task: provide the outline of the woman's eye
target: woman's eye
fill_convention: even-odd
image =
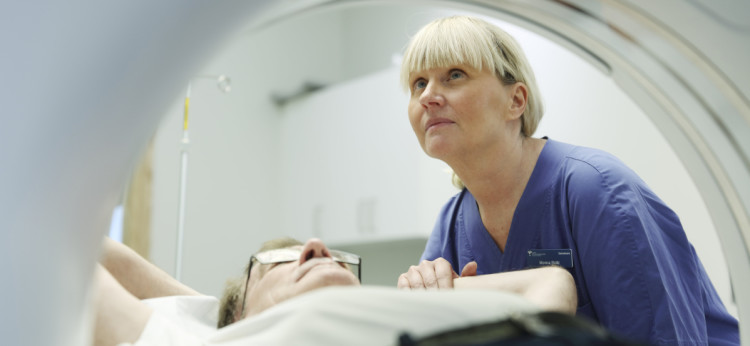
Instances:
[[[450,79],[455,79],[462,78],[464,75],[464,73],[460,71],[456,70],[450,72]]]
[[[416,90],[425,88],[427,83],[426,82],[425,80],[421,79],[419,80],[417,80],[414,84],[414,89]]]

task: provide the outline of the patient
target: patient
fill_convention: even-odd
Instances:
[[[241,277],[228,281],[222,300],[218,327],[220,328],[242,319],[252,316],[282,301],[317,288],[329,286],[359,286],[359,277],[353,274],[359,270],[359,262],[347,258],[355,255],[329,250],[320,239],[310,239],[305,244],[290,238],[281,238],[265,243],[255,257],[281,249],[294,251],[295,258],[288,257],[253,265],[257,260],[253,257]],[[546,310],[557,311],[571,314],[575,313],[577,298],[572,278],[566,270],[556,267],[548,267],[535,270],[514,272],[510,273],[456,278],[454,284],[455,289],[468,288],[495,289],[519,294]]]
[[[318,239],[311,239],[304,243],[292,238],[279,238],[264,243],[256,255],[252,256],[241,277],[228,280],[222,299],[218,325],[220,328],[239,320],[256,314],[282,301],[317,288],[329,286],[360,286],[359,269],[359,256],[330,250]]]
[[[575,288],[570,274],[564,269],[552,267],[487,275],[455,278],[453,291],[412,292],[385,287],[359,286],[359,258],[354,255],[328,249],[321,240],[311,239],[304,243],[288,238],[268,241],[250,260],[242,276],[229,281],[220,305],[216,298],[202,295],[172,278],[125,246],[109,239],[105,240],[104,253],[95,278],[97,283],[95,345],[114,345],[130,341],[136,345],[167,344],[189,345],[194,344],[229,345],[250,343],[256,344],[321,343],[335,344],[365,338],[368,344],[395,343],[400,332],[408,332],[418,336],[452,328],[507,318],[511,313],[549,311],[574,315],[577,303]],[[336,333],[323,333],[336,324]]]

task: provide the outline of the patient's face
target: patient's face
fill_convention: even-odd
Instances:
[[[292,262],[263,265],[254,265],[251,271],[245,298],[248,303],[245,309],[245,315],[240,318],[249,317],[285,300],[315,289],[330,286],[344,286],[359,285],[359,280],[353,273],[342,264],[332,260],[329,250],[320,239],[310,239],[304,245],[291,247],[301,249],[300,258]]]

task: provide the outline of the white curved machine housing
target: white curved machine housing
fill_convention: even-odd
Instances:
[[[101,237],[131,167],[168,106],[188,80],[229,35],[250,24],[260,28],[266,23],[320,7],[356,4],[373,5],[367,1],[290,1],[170,1],[148,2],[4,3],[0,12],[0,76],[4,76],[0,92],[0,104],[4,107],[0,124],[0,274],[0,332],[4,343],[18,345],[82,345],[90,341],[90,283]],[[440,5],[472,10],[521,25],[567,47],[610,75],[648,114],[683,161],[706,202],[726,256],[739,313],[743,344],[750,344],[750,154],[750,71],[745,65],[750,59],[750,25],[744,17],[750,10],[748,2],[699,0],[621,1],[499,1],[435,1]]]

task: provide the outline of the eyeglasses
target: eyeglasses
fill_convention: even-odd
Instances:
[[[251,256],[249,261],[245,289],[243,292],[243,299],[242,308],[240,316],[244,315],[248,284],[254,260],[263,265],[272,264],[293,262],[299,260],[302,250],[301,248],[280,248],[261,252]],[[360,256],[342,251],[334,250],[329,250],[332,259],[336,262],[345,264],[345,267],[351,271],[358,279],[361,283],[361,260]]]

